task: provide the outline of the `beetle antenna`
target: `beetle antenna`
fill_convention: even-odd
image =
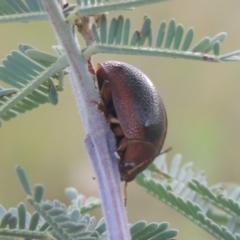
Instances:
[[[168,148],[162,152],[161,151],[159,155],[164,154],[172,150],[172,147],[170,147]]]
[[[125,181],[124,186],[124,205],[126,208],[127,202],[127,181]]]

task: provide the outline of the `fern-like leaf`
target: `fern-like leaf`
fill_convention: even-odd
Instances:
[[[136,7],[152,4],[157,3],[168,1],[169,0],[150,0],[146,1],[144,0],[122,0],[118,1],[112,0],[105,1],[101,0],[94,0],[86,1],[78,0],[76,1],[78,5],[72,14],[72,15],[76,14],[77,11],[80,16],[92,15],[99,14],[103,12],[107,12],[121,10],[132,9]]]
[[[44,8],[41,0],[2,0],[0,3],[0,23],[19,22],[23,22],[38,21],[47,20],[48,17]],[[125,9],[131,9],[148,4],[153,4],[155,3],[169,1],[167,0],[148,0],[147,2],[143,0],[137,0],[119,1],[117,2],[112,0],[108,1],[94,0],[89,1],[85,1],[77,0],[77,4],[71,4],[63,10],[66,17],[70,14],[71,15],[75,15],[77,12],[81,16],[100,14],[100,13],[108,11],[113,11]]]
[[[239,192],[240,188],[239,186],[235,186],[231,191],[222,190],[218,189],[217,191],[212,191],[211,189],[204,185],[200,182],[194,179],[189,182],[189,187],[195,191],[203,196],[203,198],[211,203],[211,205],[215,207],[211,209],[211,215],[215,214],[216,210],[221,211],[222,215],[224,214],[225,216],[225,223],[228,229],[229,229],[234,233],[239,233],[240,231],[240,199]],[[219,223],[219,217],[215,218],[214,217],[215,221]],[[221,217],[220,220],[222,220]]]
[[[101,206],[101,203],[99,199],[93,197],[87,198],[83,195],[78,193],[76,189],[72,188],[67,188],[65,191],[65,193],[70,201],[71,201],[71,210],[76,209],[80,210],[80,214],[84,214],[88,212],[93,209],[97,208],[97,207]]]
[[[176,155],[173,159],[169,169],[166,163],[164,156],[160,156],[150,168],[143,173],[136,177],[136,181],[150,193],[180,213],[218,239],[222,239],[227,240],[231,239],[236,240],[240,238],[240,206],[239,202],[240,198],[240,187],[238,186],[231,191],[223,191],[223,185],[219,184],[211,187],[207,187],[207,182],[205,174],[201,171],[198,172],[193,170],[192,163],[188,163],[180,167],[181,155]]]
[[[42,239],[47,237],[47,233],[40,231],[39,230],[44,223],[43,219],[41,219],[39,214],[35,211],[32,215],[26,211],[26,206],[22,203],[21,203],[16,207],[18,208],[9,208],[11,209],[7,210],[6,211],[4,207],[0,205],[0,238],[3,237],[14,237],[14,239],[18,237],[18,238],[33,239]]]
[[[36,185],[33,192],[30,188],[30,184],[24,171],[20,166],[16,167],[16,171],[22,186],[27,195],[28,202],[33,206],[36,212],[31,215],[26,210],[25,205],[21,203],[17,208],[18,209],[13,208],[7,211],[0,205],[0,224],[2,231],[0,229],[0,236],[17,237],[41,239],[44,238],[51,238],[51,236],[57,239],[80,239],[84,240],[107,239],[106,226],[103,219],[97,223],[94,217],[87,214],[83,215],[80,214],[83,210],[90,209],[99,205],[99,200],[90,198],[83,201],[84,197],[78,193],[75,189],[71,188],[67,189],[66,193],[72,204],[68,208],[63,204],[57,201],[42,201],[43,191],[43,185]],[[150,240],[169,240],[176,237],[178,231],[170,229],[168,229],[168,223],[148,223],[141,221],[132,225],[130,228],[132,239],[139,240],[149,239]]]
[[[0,68],[0,80],[1,80],[12,87],[7,89],[0,86],[0,118],[3,120],[8,120],[16,116],[20,113],[24,113],[37,107],[42,104],[50,102],[54,105],[56,105],[58,101],[58,95],[57,91],[61,91],[63,87],[62,78],[64,74],[63,69],[69,66],[66,59],[63,55],[58,58],[39,51],[27,45],[20,45],[20,52],[14,51],[3,60],[3,64]],[[52,78],[59,79],[58,87],[56,86]]]
[[[155,42],[152,38],[151,18],[145,16],[142,27],[138,30],[133,32],[132,37],[130,37],[130,19],[123,20],[123,15],[113,19],[112,18],[109,29],[107,26],[107,20],[105,15],[102,15],[99,32],[96,25],[93,25],[92,29],[96,43],[97,44],[86,49],[84,53],[86,58],[89,58],[92,54],[99,53],[124,54],[141,55],[156,56],[178,58],[197,60],[213,62],[230,61],[239,61],[240,50],[239,50],[222,55],[220,55],[220,44],[226,37],[226,33],[223,32],[218,34],[212,38],[206,36],[192,47],[191,46],[194,36],[194,32],[193,28],[188,29],[184,35],[184,27],[173,19],[168,24],[164,21],[160,24]],[[208,54],[211,50],[214,54]],[[105,40],[109,38],[109,42]]]
[[[161,223],[162,224],[154,223],[146,224],[148,223],[144,221],[140,221],[131,226],[130,231],[132,238],[132,240],[147,240],[145,239],[152,240],[168,240],[172,239],[177,236],[178,231],[176,230],[168,230],[168,228],[169,224],[165,222]]]
[[[32,214],[26,211],[25,204],[21,203],[15,208],[6,209],[0,205],[0,238],[11,239],[23,238],[28,239],[67,239],[90,240],[107,240],[108,238],[106,230],[106,224],[102,218],[98,223],[96,219],[88,214],[82,214],[82,212],[92,209],[97,206],[99,206],[99,199],[87,198],[78,193],[75,189],[69,187],[66,191],[67,196],[71,201],[71,205],[68,207],[58,201],[42,201],[44,187],[41,185],[36,185],[33,191],[30,188],[30,184],[24,171],[20,166],[16,166],[16,171],[22,186],[27,196],[27,200],[36,211]],[[144,221],[140,221],[130,226],[130,232],[133,240],[170,240],[177,236],[178,231],[173,229],[169,229],[169,225],[167,222],[159,223],[148,223]]]
[[[0,23],[17,22],[27,22],[32,21],[47,20],[48,18],[44,8],[41,0],[2,0],[0,3]]]

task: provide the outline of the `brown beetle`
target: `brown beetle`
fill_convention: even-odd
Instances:
[[[110,126],[116,137],[117,149],[117,155],[119,159],[119,169],[122,181],[129,182],[133,180],[137,174],[146,169],[160,153],[166,136],[167,128],[167,118],[165,108],[161,98],[157,92],[153,84],[146,75],[136,68],[126,63],[114,61],[108,61],[102,64],[98,64],[96,74],[98,84],[101,98],[104,106],[106,116],[109,120]]]

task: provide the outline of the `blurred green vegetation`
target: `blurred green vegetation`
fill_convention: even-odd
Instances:
[[[240,183],[240,176],[238,172],[240,127],[239,128],[240,116],[239,106],[240,98],[240,63],[227,63],[217,64],[175,59],[112,55],[98,55],[93,58],[95,63],[111,60],[118,60],[130,63],[140,69],[149,76],[157,87],[165,103],[168,115],[169,124],[168,133],[164,148],[172,147],[173,149],[168,155],[169,160],[177,153],[181,153],[185,162],[192,161],[196,168],[205,170],[211,185],[220,182],[233,182]],[[18,164],[24,167],[32,183],[43,183],[46,188],[45,198],[57,199],[67,203],[64,191],[65,187],[74,186],[82,194],[98,196],[97,183],[92,178],[94,174],[83,146],[84,133],[75,104],[70,84],[66,78],[65,83],[65,91],[60,94],[60,100],[57,106],[46,105],[8,122],[3,122],[0,132],[0,203],[6,207],[16,206],[25,196],[15,175],[14,166]],[[225,31],[229,34],[222,46],[222,53],[231,51],[240,48],[240,17],[239,13],[240,1],[209,1],[183,0],[181,1],[171,1],[138,9],[134,11],[124,11],[124,16],[132,18],[133,29],[137,29],[141,26],[144,13],[152,17],[153,29],[157,31],[159,23],[163,20],[169,21],[173,17],[186,28],[193,26],[195,30],[195,43],[204,36],[214,36],[217,32]],[[214,239],[166,206],[143,192],[134,182],[128,185],[128,202],[127,209],[130,223],[140,220],[163,222],[168,221],[172,227],[180,230],[179,239],[191,240],[194,235],[194,240],[207,239]],[[50,24],[46,22],[25,23],[0,25],[0,56],[2,60],[12,49],[17,49],[18,43],[28,43],[41,50],[53,53],[51,46],[57,44]],[[110,13],[108,17],[118,16],[121,12]],[[93,213],[100,217],[100,209]]]

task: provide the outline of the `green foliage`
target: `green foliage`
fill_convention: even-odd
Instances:
[[[157,31],[153,31],[150,17],[145,16],[141,27],[137,30],[131,28],[131,20],[121,15],[117,18],[112,18],[109,25],[106,16],[106,12],[118,10],[130,10],[136,7],[167,0],[131,0],[125,1],[77,0],[76,4],[70,5],[62,10],[68,24],[72,24],[78,15],[80,17],[93,15],[99,17],[100,21],[92,25],[92,31],[95,41],[95,45],[84,48],[83,55],[87,60],[94,54],[98,53],[142,55],[166,57],[189,59],[210,62],[233,61],[239,61],[240,50],[220,55],[220,45],[226,38],[226,32],[217,33],[214,37],[204,37],[193,46],[194,31],[192,27],[187,30],[173,19],[168,22],[164,21],[160,23]],[[139,174],[136,181],[151,194],[177,211],[216,238],[226,240],[240,240],[240,187],[231,185],[228,190],[221,184],[209,187],[205,175],[201,172],[194,171],[190,163],[180,166],[181,156],[176,156],[173,160],[169,171],[163,155],[143,174]],[[25,206],[22,202],[15,208],[7,210],[0,204],[0,239],[84,239],[88,240],[101,239],[107,239],[106,226],[103,218],[99,222],[87,212],[101,205],[99,199],[93,198],[87,198],[71,188],[66,190],[66,194],[71,202],[69,208],[57,201],[42,201],[44,189],[42,185],[36,185],[33,192],[22,168],[17,167],[17,172],[23,188],[27,195],[27,200],[36,211],[31,214],[27,211]],[[58,94],[63,88],[63,79],[67,72],[63,70],[69,65],[64,52],[59,46],[53,48],[58,56],[53,56],[35,49],[31,46],[21,44],[18,51],[12,51],[3,61],[0,71],[0,79],[9,86],[8,88],[0,86],[0,119],[8,121],[20,113],[24,113],[46,103],[50,103],[54,105],[58,104]],[[40,0],[1,0],[0,5],[0,23],[37,21],[49,19]],[[133,240],[165,240],[174,238],[177,234],[177,230],[168,230],[168,223],[153,223],[147,224],[144,220],[133,224],[130,228],[131,235]]]
[[[63,87],[62,79],[64,74],[63,70],[67,65],[66,59],[61,65],[57,57],[39,51],[28,45],[19,45],[20,51],[12,51],[3,62],[3,66],[0,66],[0,77],[2,81],[15,88],[5,88],[0,86],[0,119],[7,121],[16,116],[20,113],[24,113],[38,107],[38,106],[49,102],[55,105],[58,103],[58,95],[57,91],[61,91]],[[57,84],[54,83],[53,79],[57,80]]]
[[[203,171],[194,171],[192,163],[187,163],[181,166],[181,156],[177,155],[174,157],[169,168],[167,166],[164,155],[161,155],[150,168],[143,173],[137,176],[136,181],[146,190],[155,197],[162,201],[172,208],[209,233],[217,239],[232,240],[239,240],[240,236],[238,233],[240,229],[239,218],[240,220],[240,207],[239,203],[240,193],[240,186],[230,185],[226,188],[220,184],[209,187],[207,185],[207,179]],[[95,198],[88,198],[78,193],[75,189],[71,188],[66,189],[66,194],[71,202],[69,208],[57,201],[42,201],[44,189],[42,185],[36,185],[33,192],[22,167],[17,167],[16,170],[23,188],[27,195],[27,200],[36,211],[32,214],[28,213],[24,204],[20,203],[16,208],[12,208],[7,211],[0,205],[0,238],[4,236],[11,237],[10,239],[20,238],[35,239],[93,239],[107,239],[106,231],[106,227],[103,219],[97,223],[96,219],[90,216],[87,212],[95,208],[100,206],[100,201]],[[160,240],[171,239],[177,235],[177,230],[168,230],[168,223],[150,223],[148,224],[144,221],[140,221],[130,226],[130,232],[133,240],[158,239]]]
[[[84,214],[95,208],[100,206],[101,204],[99,199],[92,197],[87,198],[83,195],[79,194],[74,188],[67,188],[65,191],[65,193],[68,198],[71,202],[71,206],[70,207],[72,210],[77,209],[79,209],[81,214]]]
[[[46,13],[41,0],[2,0],[0,3],[0,23],[19,22],[40,21],[44,20],[48,20],[48,17]],[[125,9],[132,9],[139,6],[147,5],[159,2],[164,2],[169,0],[147,0],[149,1],[141,0],[137,0],[119,1],[117,2],[113,0],[101,1],[103,0],[95,0],[85,1],[77,0],[76,3],[78,4],[71,4],[64,9],[64,15],[66,16],[79,14],[80,16],[93,15],[108,11],[113,11]]]
[[[35,212],[31,214],[27,211],[25,206],[22,202],[15,208],[5,210],[3,206],[0,205],[0,239],[16,239],[20,238],[31,239],[67,239],[90,240],[95,240],[99,239],[103,240],[107,239],[105,220],[101,219],[98,223],[95,218],[86,213],[100,205],[100,201],[95,198],[87,198],[84,196],[79,194],[75,189],[71,188],[66,190],[66,194],[72,204],[68,207],[56,200],[54,201],[42,201],[44,187],[41,185],[36,185],[33,192],[30,188],[30,185],[23,169],[19,166],[15,168],[24,191],[27,195],[27,200],[35,210]],[[168,230],[169,224],[167,223],[152,223],[148,224],[144,220],[131,225],[130,229],[131,235],[133,240],[142,240],[146,239],[153,240],[169,240],[177,235],[177,230]]]
[[[172,231],[167,230],[169,224],[165,222],[160,224],[155,223],[147,224],[147,222],[143,221],[139,221],[130,228],[130,232],[132,237],[132,240],[144,240],[149,239],[153,240],[164,239],[170,239],[174,238],[177,234],[177,231],[175,230],[170,230]]]
[[[135,6],[136,7],[153,4],[154,3],[156,3],[165,2],[169,0],[147,0],[149,1],[143,0],[129,0],[125,1],[105,0],[96,0],[84,1],[78,0],[76,1],[79,6],[77,6],[73,13],[74,15],[77,11],[80,16],[93,15],[98,14],[103,12],[107,12],[121,10],[133,10]]]
[[[96,43],[92,46],[85,49],[84,55],[87,59],[97,53],[110,53],[125,54],[157,56],[189,59],[214,62],[227,61],[236,61],[240,60],[239,56],[240,50],[220,56],[220,43],[226,38],[226,33],[219,33],[214,38],[205,37],[192,47],[190,48],[194,35],[193,28],[187,29],[185,36],[183,26],[172,19],[168,24],[164,21],[160,24],[155,41],[153,38],[153,31],[151,25],[151,19],[145,15],[141,30],[134,30],[130,38],[131,23],[130,19],[125,19],[121,15],[117,18],[112,19],[109,28],[106,17],[102,12],[124,9],[131,9],[135,7],[147,4],[166,1],[164,0],[155,0],[147,1],[139,0],[135,1],[131,0],[127,1],[77,1],[77,4],[68,6],[63,11],[67,19],[76,18],[76,12],[81,16],[86,15],[101,14],[100,26],[98,29],[98,24],[93,24],[92,29]],[[20,52],[14,50],[3,60],[3,64],[0,68],[0,79],[12,87],[6,88],[0,85],[0,119],[7,121],[15,117],[20,113],[24,113],[28,111],[36,108],[45,103],[50,103],[54,105],[58,104],[58,92],[63,90],[63,77],[67,73],[63,71],[68,65],[66,58],[60,47],[55,47],[58,57],[53,56],[39,51],[28,45],[20,45]],[[35,0],[31,1],[13,0],[9,1],[3,0],[0,4],[0,23],[15,21],[27,21],[47,19],[41,1]],[[207,54],[212,51],[213,55]]]
[[[193,170],[192,163],[188,163],[180,167],[181,155],[176,155],[173,159],[170,168],[168,170],[164,154],[157,159],[155,161],[154,165],[150,167],[150,169],[137,176],[136,180],[146,191],[180,213],[194,223],[218,239],[230,240],[240,240],[239,230],[240,232],[240,207],[239,203],[240,193],[240,186],[231,186],[231,190],[224,190],[224,186],[220,184],[210,187],[207,186],[207,181],[206,177],[202,171],[197,172]]]
[[[121,15],[117,18],[112,18],[107,31],[107,19],[105,15],[103,15],[100,24],[100,29],[99,31],[97,25],[93,25],[92,31],[97,44],[86,49],[84,53],[86,57],[96,53],[124,54],[141,55],[178,58],[188,59],[212,62],[231,61],[238,61],[240,60],[239,56],[240,50],[222,55],[220,55],[220,44],[226,37],[226,33],[224,32],[219,33],[212,38],[206,36],[192,47],[190,48],[193,40],[194,34],[193,28],[189,28],[184,36],[184,29],[182,24],[177,24],[173,18],[168,24],[164,21],[160,23],[155,42],[153,39],[153,31],[151,25],[151,19],[145,15],[141,29],[139,30],[134,30],[132,35],[130,38],[130,27],[131,23],[130,19],[126,19]],[[207,54],[212,50],[213,54]]]
[[[47,15],[43,6],[41,0],[2,0],[0,4],[0,23],[15,22],[23,22],[32,21],[47,20]]]

